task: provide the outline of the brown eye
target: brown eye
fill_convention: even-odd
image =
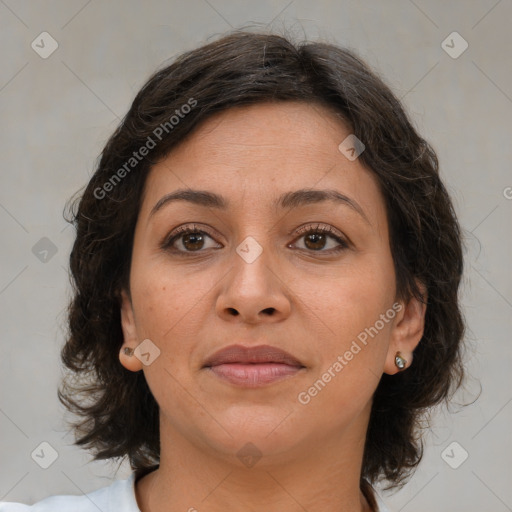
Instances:
[[[205,249],[220,248],[220,244],[215,244],[208,246],[208,240],[214,241],[213,237],[205,231],[194,226],[185,226],[172,233],[168,239],[161,245],[162,249],[179,254],[196,253],[204,252]],[[297,240],[304,239],[303,246],[298,248],[309,252],[328,253],[326,254],[335,253],[346,249],[349,247],[348,243],[329,226],[315,225],[317,226],[307,226],[297,231],[302,235]],[[295,243],[287,246],[292,247]]]
[[[299,239],[304,238],[304,250],[328,253],[341,251],[348,248],[348,243],[340,236],[336,234],[330,226],[323,226],[317,225],[316,227],[308,226],[297,231],[302,235]],[[329,239],[336,243],[331,243],[331,247],[327,247],[327,250],[324,250],[329,243]]]
[[[327,238],[326,234],[318,233],[310,233],[304,237],[306,247],[313,250],[318,250],[324,248],[326,244]]]
[[[187,233],[181,236],[183,246],[188,250],[194,251],[202,248],[204,244],[204,239],[203,235],[199,232],[195,233]]]
[[[204,247],[208,239],[213,240],[213,238],[207,233],[194,227],[185,227],[178,230],[178,232],[171,234],[170,238],[165,241],[162,247],[166,250],[172,250],[176,252],[186,253],[189,252],[200,252],[204,249],[215,247],[215,245],[210,247]]]

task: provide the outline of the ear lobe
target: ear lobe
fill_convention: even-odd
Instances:
[[[390,342],[384,368],[385,373],[392,375],[404,370],[411,366],[413,358],[413,352],[419,343],[424,333],[426,309],[427,293],[426,287],[421,283],[417,282],[423,297],[423,301],[419,300],[415,297],[411,297],[407,303],[401,302],[402,308],[397,315],[392,329]],[[406,361],[405,368],[401,369],[396,365],[396,356],[398,351]]]
[[[135,372],[142,369],[142,362],[135,356],[133,352],[139,343],[137,333],[135,318],[131,301],[126,290],[121,290],[121,323],[123,334],[123,344],[120,350],[119,357],[121,364],[127,369]],[[125,351],[125,347],[131,349],[131,355],[129,355],[129,351]]]

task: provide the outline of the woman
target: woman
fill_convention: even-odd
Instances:
[[[97,459],[129,457],[133,475],[84,497],[54,496],[37,503],[31,510],[218,511],[387,511],[372,485],[382,480],[389,489],[403,485],[421,459],[420,421],[425,410],[449,397],[462,381],[461,343],[465,326],[457,298],[463,267],[460,230],[449,196],[440,179],[435,151],[418,134],[388,87],[353,52],[323,43],[295,44],[281,36],[238,31],[179,57],[175,62],[154,74],[138,93],[126,117],[106,145],[98,167],[72,213],[77,232],[70,260],[75,288],[69,311],[69,336],[61,356],[70,373],[59,391],[61,402],[84,419],[76,424],[77,444],[91,449]],[[0,511],[27,510],[27,506],[4,502]]]

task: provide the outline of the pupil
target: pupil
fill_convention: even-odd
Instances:
[[[185,234],[183,242],[186,247],[188,247],[187,244],[191,242],[194,247],[191,248],[193,249],[197,249],[201,247],[201,243],[203,239],[202,235],[197,233],[194,233],[190,234]],[[199,244],[199,247],[197,247],[197,244]]]
[[[311,234],[306,237],[306,246],[308,246],[308,241],[311,241],[313,238],[313,243],[314,247],[311,248],[316,249],[320,249],[324,246],[325,240],[325,235],[323,234]],[[320,244],[319,246],[315,245],[319,243]]]

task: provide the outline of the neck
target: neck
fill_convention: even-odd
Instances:
[[[286,452],[265,454],[256,463],[244,465],[238,458],[221,453],[210,446],[201,446],[198,442],[193,443],[161,418],[160,422],[161,456],[159,468],[143,477],[136,484],[136,495],[141,512],[159,511],[163,512],[200,511],[217,512],[233,509],[242,511],[295,512],[307,510],[311,512],[370,512],[372,508],[360,490],[360,476],[365,437],[365,431],[358,422],[368,422],[365,416],[357,420],[340,435],[308,439]]]

